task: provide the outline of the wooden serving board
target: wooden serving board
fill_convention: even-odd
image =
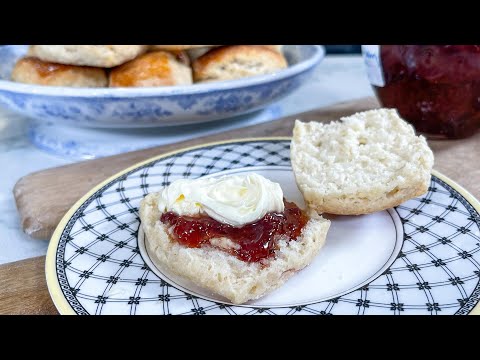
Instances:
[[[153,148],[65,166],[42,171],[28,175],[19,180],[14,189],[15,199],[24,231],[32,237],[40,239],[49,239],[60,219],[77,200],[93,187],[110,176],[138,162],[163,153],[185,147],[216,141],[239,138],[274,136],[290,136],[295,119],[322,121],[328,121],[360,111],[371,109],[380,106],[373,97],[342,103],[263,124],[175,144]],[[44,267],[45,256],[0,266],[0,314],[57,314],[50,298],[45,282]],[[475,197],[480,197],[480,134],[468,139],[456,141],[429,141],[436,157],[435,168],[469,190]]]

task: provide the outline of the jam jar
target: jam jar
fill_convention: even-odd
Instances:
[[[480,45],[363,45],[362,50],[370,81],[382,106],[397,109],[401,117],[413,124],[417,131],[435,137],[440,137],[454,139],[463,138],[473,135],[480,125]]]

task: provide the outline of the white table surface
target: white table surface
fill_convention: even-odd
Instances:
[[[48,154],[30,144],[26,134],[28,120],[0,109],[0,175],[0,264],[38,256],[46,254],[48,242],[32,239],[22,232],[12,193],[13,186],[19,178],[32,172],[71,163],[72,160]],[[361,56],[327,56],[316,70],[310,81],[288,97],[278,103],[284,116],[306,111],[338,102],[373,95],[373,93],[367,78]],[[194,137],[199,134],[205,134],[200,125],[197,133],[189,136]],[[227,129],[219,121],[218,133]],[[176,136],[175,141],[188,140]],[[255,123],[247,120],[244,125],[251,125]],[[168,137],[162,141],[168,143]]]

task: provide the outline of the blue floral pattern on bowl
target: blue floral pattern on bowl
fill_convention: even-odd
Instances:
[[[296,89],[307,79],[314,67],[320,63],[325,53],[323,47],[315,45],[287,45],[284,50],[290,66],[286,69],[273,74],[252,77],[238,80],[173,87],[141,88],[114,88],[91,89],[41,86],[16,83],[9,80],[11,71],[17,59],[26,53],[28,47],[18,45],[0,46],[0,105],[16,112],[38,120],[58,122],[75,126],[102,127],[112,128],[169,126],[205,122],[246,114],[264,108],[286,96]]]

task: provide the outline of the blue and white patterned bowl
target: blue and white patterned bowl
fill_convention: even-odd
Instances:
[[[116,128],[141,127],[155,127],[198,123],[233,117],[261,109],[289,94],[296,89],[307,79],[309,74],[323,59],[325,52],[323,47],[316,45],[285,45],[285,54],[290,65],[287,69],[268,75],[258,76],[237,80],[185,86],[146,88],[105,88],[95,89],[39,86],[23,84],[10,81],[11,71],[17,59],[26,53],[28,47],[18,45],[0,46],[0,106],[35,119],[77,126]]]

